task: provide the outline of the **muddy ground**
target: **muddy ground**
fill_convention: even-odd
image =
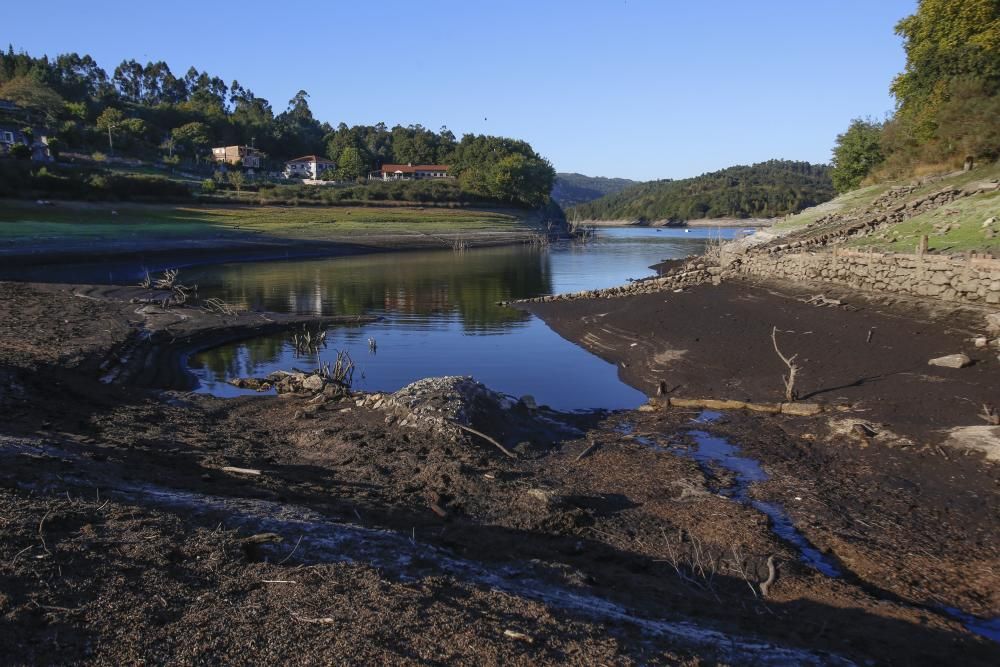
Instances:
[[[476,426],[505,443],[517,456],[511,459],[481,437],[449,437],[431,428],[401,427],[392,411],[353,396],[319,399],[309,394],[221,399],[135,385],[135,372],[101,383],[125,350],[142,359],[140,340],[166,325],[123,298],[78,287],[0,284],[0,645],[9,664],[147,662],[465,664],[780,664],[870,662],[881,664],[997,664],[999,649],[941,610],[945,606],[986,617],[998,615],[997,470],[983,455],[890,436],[891,420],[861,412],[862,419],[879,424],[878,435],[862,438],[836,420],[857,420],[857,413],[798,418],[731,413],[712,423],[694,423],[699,413],[681,410],[566,416],[561,430],[541,425],[533,436],[511,425],[541,416],[521,405]],[[727,469],[688,458],[698,430],[727,439],[761,462],[771,479],[749,487],[747,503],[731,498],[741,482]],[[771,520],[748,501],[779,502],[804,537],[843,575],[832,579],[803,562],[795,544],[774,534]],[[997,381],[985,362],[957,372],[970,387]],[[807,307],[798,322],[817,331],[830,311]],[[642,357],[628,358],[624,376],[643,389]],[[727,389],[725,365],[709,365],[703,375]],[[665,336],[665,319],[635,337]],[[599,310],[633,307],[623,299],[599,303]],[[604,318],[631,336],[633,320]],[[542,313],[565,335],[574,336],[551,312]],[[769,558],[777,576],[767,586]],[[872,399],[851,393],[852,405]]]

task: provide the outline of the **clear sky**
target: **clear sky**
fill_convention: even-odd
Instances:
[[[457,133],[491,133],[526,139],[560,171],[643,179],[686,177],[727,166],[777,158],[827,162],[835,136],[856,116],[882,116],[894,107],[887,87],[905,62],[900,40],[892,31],[897,21],[915,10],[916,0],[324,0],[314,2],[178,0],[141,1],[5,2],[0,41],[35,55],[69,52],[90,53],[110,73],[122,59],[165,60],[176,74],[193,65],[229,81],[234,79],[269,100],[277,113],[300,88],[309,92],[314,115],[333,124],[416,123],[435,129],[445,125]]]

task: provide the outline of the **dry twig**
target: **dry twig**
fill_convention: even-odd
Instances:
[[[776,336],[778,331],[776,325],[772,330],[772,340],[775,351],[784,364],[788,367],[789,371],[788,375],[782,378],[785,385],[785,398],[787,402],[794,402],[798,397],[795,387],[796,376],[801,367],[795,364],[795,360],[798,355],[794,354],[790,358],[783,355],[778,346]]]

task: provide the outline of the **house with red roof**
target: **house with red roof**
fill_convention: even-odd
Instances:
[[[429,164],[417,165],[409,164],[384,164],[379,171],[374,172],[369,176],[370,180],[413,180],[435,178],[449,178],[449,165],[435,165]]]

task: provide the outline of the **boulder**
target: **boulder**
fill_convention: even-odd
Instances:
[[[929,365],[948,368],[963,368],[972,364],[972,359],[963,353],[957,353],[932,359],[928,361]]]
[[[306,377],[302,382],[302,390],[309,391],[317,392],[322,391],[325,385],[325,381],[321,376],[314,374]]]

